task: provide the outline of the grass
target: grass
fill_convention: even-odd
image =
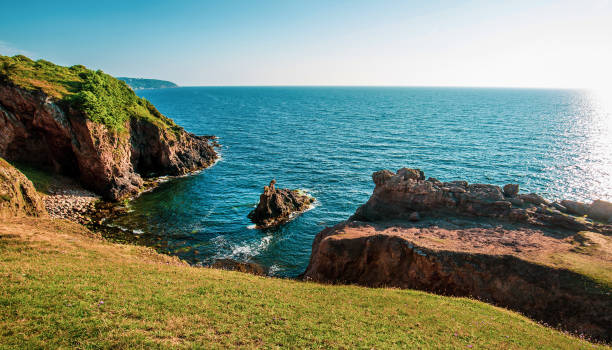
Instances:
[[[516,313],[465,298],[449,298],[411,290],[373,289],[354,286],[333,286],[264,277],[212,269],[190,267],[176,258],[158,254],[149,248],[107,242],[77,225],[58,220],[25,218],[8,220],[0,225],[0,348],[216,348],[427,348],[552,348],[557,349],[604,348],[539,325]]]
[[[170,119],[164,116],[148,101],[137,96],[127,84],[99,70],[93,71],[81,65],[66,67],[57,65],[45,60],[34,61],[23,55],[18,55],[11,57],[0,55],[0,82],[7,81],[26,90],[41,91],[47,95],[64,104],[68,104],[80,111],[94,122],[106,125],[110,130],[122,131],[130,118],[141,118],[151,122],[158,126],[177,132],[180,128]]]
[[[56,176],[52,172],[40,169],[36,167],[27,164],[17,163],[13,162],[12,165],[25,175],[33,184],[37,191],[43,194],[49,194],[49,190],[53,185],[57,183]]]
[[[568,269],[591,278],[595,281],[608,289],[612,289],[612,237],[593,232],[583,231],[575,235],[573,243],[574,247],[567,252],[557,253],[550,257],[550,260],[554,266]]]

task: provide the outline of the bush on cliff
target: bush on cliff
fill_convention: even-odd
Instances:
[[[127,121],[131,118],[142,118],[152,122],[161,127],[169,127],[175,130],[180,128],[170,119],[159,113],[151,103],[144,99],[137,96],[126,83],[111,76],[100,70],[96,71],[90,70],[80,64],[70,67],[63,67],[42,59],[35,61],[21,55],[10,57],[0,55],[0,82],[8,82],[28,90],[38,90],[81,111],[92,121],[105,125],[113,130],[121,130]]]

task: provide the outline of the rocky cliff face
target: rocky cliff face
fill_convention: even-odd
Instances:
[[[590,218],[576,217],[571,209],[558,202],[552,203],[536,194],[519,194],[519,184],[507,184],[503,189],[498,186],[486,184],[469,184],[465,181],[442,182],[434,178],[425,179],[423,172],[417,169],[402,168],[395,173],[388,170],[375,172],[372,177],[376,186],[370,199],[357,210],[351,219],[365,221],[384,221],[402,219],[413,219],[424,216],[460,215],[495,218],[545,227],[557,227],[574,230],[585,230],[612,233],[612,225],[607,224],[607,218],[612,216],[612,204],[608,203],[609,210],[604,201],[594,201],[592,205],[581,204],[588,208],[597,208],[581,214],[594,213]]]
[[[358,209],[350,220],[321,231],[314,239],[310,263],[302,278],[327,283],[347,283],[378,287],[394,287],[419,289],[447,295],[468,296],[520,311],[529,316],[554,326],[608,341],[612,340],[612,299],[609,288],[599,281],[570,269],[562,261],[589,261],[591,265],[612,266],[612,240],[606,235],[612,232],[611,225],[573,216],[562,206],[534,194],[519,195],[517,185],[497,186],[478,184],[470,185],[465,181],[445,182],[426,178],[419,169],[401,169],[396,173],[383,171],[372,174],[376,187],[369,201]],[[597,202],[598,211],[606,207]]]
[[[142,177],[152,175],[180,175],[207,167],[213,163],[217,156],[208,138],[195,136],[179,128],[167,128],[145,119],[131,118],[121,131],[114,131],[101,124],[93,122],[87,118],[79,111],[39,91],[26,90],[7,82],[0,82],[0,155],[10,160],[22,161],[51,168],[57,172],[78,178],[84,186],[110,200],[117,200],[137,193],[143,182]]]
[[[47,216],[43,200],[40,197],[30,180],[24,175],[8,163],[4,159],[0,158],[0,219],[23,216],[30,216],[43,217]]]

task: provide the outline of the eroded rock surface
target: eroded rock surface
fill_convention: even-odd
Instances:
[[[345,283],[379,287],[414,288],[447,295],[468,296],[519,311],[535,319],[573,332],[608,341],[612,340],[612,294],[608,285],[569,268],[574,262],[586,259],[596,265],[612,267],[612,226],[571,215],[564,205],[550,202],[536,194],[520,194],[517,184],[501,187],[484,184],[469,184],[464,181],[443,182],[432,178],[426,179],[421,170],[401,169],[396,174],[387,170],[374,173],[372,177],[376,186],[370,199],[347,221],[321,231],[314,240],[309,266],[303,275],[304,279],[328,283]],[[604,214],[606,206],[598,204]],[[561,263],[567,256],[569,263]]]
[[[47,214],[43,200],[37,192],[32,183],[27,177],[3,159],[0,157],[0,219],[23,216],[28,216],[45,217]]]
[[[257,207],[248,214],[248,218],[259,228],[267,228],[280,225],[288,221],[297,214],[306,210],[311,206],[315,199],[303,192],[298,190],[292,190],[284,188],[280,189],[275,189],[275,180],[272,180],[269,186],[264,186],[264,192],[260,195],[260,199]]]
[[[442,182],[431,178],[426,180],[421,170],[402,168],[395,173],[385,170],[374,173],[372,177],[376,186],[370,199],[356,211],[351,219],[365,221],[378,221],[410,219],[414,212],[418,212],[420,216],[463,215],[482,217],[489,217],[541,226],[612,233],[612,226],[602,221],[609,212],[612,216],[612,203],[596,200],[592,205],[580,204],[585,209],[577,210],[578,205],[568,207],[568,201],[553,203],[534,193],[518,194],[519,186],[515,184],[506,185],[503,189],[498,186],[486,184],[469,184],[465,181]],[[574,216],[576,211],[590,213],[595,221]]]
[[[126,122],[122,131],[109,130],[106,126],[91,121],[79,111],[39,91],[25,90],[5,81],[0,82],[0,155],[8,160],[24,162],[53,169],[58,173],[74,177],[80,180],[84,186],[110,200],[117,200],[137,193],[143,182],[142,178],[154,175],[181,175],[210,166],[217,157],[209,137],[201,137],[186,132],[182,129],[165,127],[144,119],[133,118]]]

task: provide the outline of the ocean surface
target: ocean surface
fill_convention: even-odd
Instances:
[[[130,203],[133,212],[111,223],[125,228],[144,243],[193,263],[206,265],[221,257],[263,264],[276,276],[294,277],[303,272],[308,264],[313,239],[320,230],[346,219],[369,198],[374,186],[370,173],[381,169],[420,168],[428,175],[444,181],[464,179],[472,183],[519,183],[523,192],[538,192],[551,199],[565,198],[581,200],[612,199],[612,102],[588,91],[523,89],[452,88],[317,87],[187,87],[167,89],[139,90],[137,94],[149,100],[163,113],[192,133],[219,136],[221,160],[212,167],[196,175],[171,180]],[[246,216],[257,203],[264,186],[274,177],[278,186],[305,190],[317,199],[315,207],[282,227],[270,230],[254,230]]]

